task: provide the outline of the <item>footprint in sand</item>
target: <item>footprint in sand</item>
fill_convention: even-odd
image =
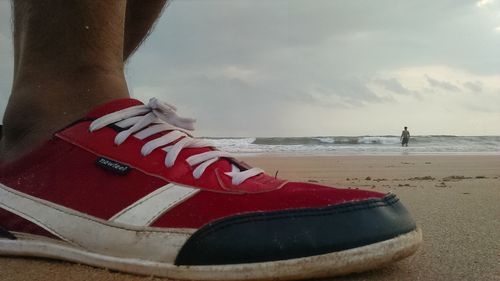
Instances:
[[[441,182],[437,184],[436,183],[435,187],[446,187],[448,186],[444,183],[446,182]]]
[[[444,181],[460,181],[466,179],[472,179],[472,177],[461,176],[457,176],[453,175],[454,176],[449,176],[442,179]]]
[[[431,176],[424,176],[422,177],[416,177],[410,178],[407,180],[414,181],[430,180],[432,180],[430,181],[435,180],[435,178]]]

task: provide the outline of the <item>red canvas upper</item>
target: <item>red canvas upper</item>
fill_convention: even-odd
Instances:
[[[314,184],[289,182],[263,174],[249,178],[239,185],[233,185],[229,176],[224,173],[231,170],[231,165],[244,166],[230,159],[222,159],[209,166],[200,179],[195,179],[192,174],[194,168],[185,161],[188,157],[214,148],[186,148],[182,150],[173,167],[167,168],[164,163],[166,152],[160,149],[155,150],[147,156],[142,156],[140,152],[142,147],[149,139],[143,140],[131,137],[119,145],[115,145],[114,139],[118,132],[114,127],[105,127],[90,133],[89,126],[93,120],[109,113],[143,103],[132,99],[120,99],[98,107],[90,112],[84,119],[56,133],[53,138],[29,154],[13,163],[0,165],[0,183],[24,193],[103,219],[108,219],[139,199],[168,183],[172,183],[202,189],[197,194],[176,206],[153,222],[152,227],[198,228],[214,220],[242,213],[300,208],[323,207],[355,200],[364,200],[370,198],[382,198],[384,194],[374,192],[351,189],[338,189]],[[95,163],[98,157],[105,157],[133,167],[127,175],[117,175],[98,167]],[[29,223],[20,223],[23,219],[16,216],[16,221],[7,227],[14,230],[44,235],[48,234]],[[0,221],[15,221],[8,216],[15,216],[3,210],[0,214]]]

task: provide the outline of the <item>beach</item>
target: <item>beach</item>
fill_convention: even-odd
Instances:
[[[345,156],[295,156],[289,155],[267,156],[263,155],[242,157],[245,162],[264,169],[270,174],[293,181],[315,182],[341,188],[357,188],[396,193],[413,215],[423,232],[423,244],[415,255],[381,269],[330,279],[343,281],[374,280],[473,280],[481,281],[500,280],[500,156],[496,155],[437,155]],[[70,263],[39,259],[0,257],[0,281],[48,280],[86,280],[101,281],[122,280],[126,281],[139,280],[168,280],[159,278],[136,276]]]

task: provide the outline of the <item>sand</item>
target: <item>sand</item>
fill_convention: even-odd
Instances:
[[[273,156],[246,157],[244,161],[263,168],[271,175],[278,171],[278,177],[301,181],[317,182],[338,187],[361,188],[396,193],[414,216],[424,235],[424,243],[415,255],[407,259],[378,270],[330,279],[343,281],[376,280],[469,280],[479,281],[500,280],[500,156],[421,156],[404,155],[400,156],[327,156],[323,157]],[[100,281],[123,280],[168,280],[159,278],[137,276],[113,272],[82,265],[39,259],[32,259],[0,257],[0,280],[9,281],[40,280],[86,280]]]

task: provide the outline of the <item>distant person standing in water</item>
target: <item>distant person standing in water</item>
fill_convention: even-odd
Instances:
[[[400,138],[402,146],[408,146],[408,144],[410,136],[410,132],[408,131],[406,126],[405,126]]]

